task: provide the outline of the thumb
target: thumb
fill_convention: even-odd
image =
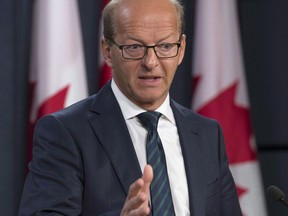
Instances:
[[[147,164],[144,168],[143,174],[142,178],[144,182],[144,191],[148,191],[153,178],[153,170],[151,166],[152,165]]]

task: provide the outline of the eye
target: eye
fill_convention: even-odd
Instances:
[[[166,43],[165,44],[161,44],[157,45],[157,48],[163,51],[168,51],[174,47],[175,45],[176,44]]]
[[[133,44],[131,45],[126,45],[124,48],[125,50],[130,51],[138,51],[143,49],[143,45],[137,44]]]

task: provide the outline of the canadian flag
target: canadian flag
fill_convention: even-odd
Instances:
[[[254,143],[253,131],[251,125],[249,109],[249,104],[243,64],[238,25],[236,4],[235,0],[198,0],[196,7],[196,22],[194,52],[194,61],[193,73],[194,87],[192,105],[192,109],[201,114],[218,120],[222,127],[232,174],[236,183],[240,204],[244,216],[267,216],[262,181]]]
[[[32,135],[35,123],[42,116],[59,110],[72,104],[88,96],[88,92],[85,68],[83,52],[81,32],[77,1],[75,0],[35,0],[34,4],[32,42],[31,67],[30,75],[31,95],[29,128],[28,161],[31,159]]]
[[[102,55],[101,50],[100,48],[99,51],[99,66],[100,70],[99,83],[100,88],[104,86],[106,83],[106,82],[110,80],[112,76],[112,70],[106,63]],[[101,16],[99,25],[100,27],[99,31],[100,35],[100,37],[99,35],[100,41],[103,36],[103,17]],[[108,4],[110,0],[102,0],[102,10]]]

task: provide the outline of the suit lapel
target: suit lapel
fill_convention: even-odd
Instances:
[[[178,130],[184,160],[187,179],[188,185],[189,196],[190,210],[190,214],[194,216],[200,216],[204,215],[205,211],[205,185],[203,160],[205,160],[201,143],[200,133],[197,120],[192,116],[190,111],[187,115],[183,109],[172,102],[171,104],[174,114]]]
[[[121,183],[127,196],[130,184],[134,182],[136,179],[140,178],[142,174],[140,166],[131,140],[130,135],[123,116],[119,106],[115,97],[111,89],[110,84],[108,84],[97,94],[96,98],[93,103],[91,110],[93,113],[89,120],[92,127],[101,144],[105,150]]]

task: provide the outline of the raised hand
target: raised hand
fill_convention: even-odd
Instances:
[[[149,165],[144,166],[144,171],[142,177],[134,182],[130,187],[129,192],[123,207],[121,214],[121,216],[134,216],[132,215],[142,216],[149,215],[150,211],[150,209],[148,205],[149,195],[149,187],[152,181],[153,177],[153,171],[151,166]]]

